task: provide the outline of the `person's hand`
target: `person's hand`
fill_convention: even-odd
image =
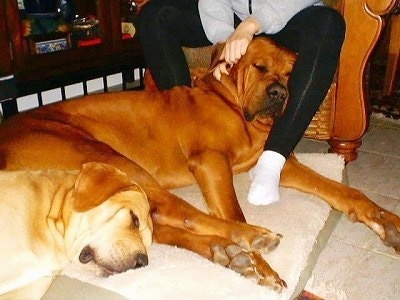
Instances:
[[[217,65],[213,71],[213,75],[217,80],[221,79],[222,73],[227,75],[230,73],[228,71],[229,67],[236,63],[246,52],[249,44],[253,38],[254,34],[260,30],[260,26],[257,20],[250,17],[241,22],[241,23],[236,29],[228,38],[225,43],[224,48],[220,57],[221,63]]]
[[[251,17],[249,17],[241,22],[234,32],[229,36],[225,43],[225,46],[221,55],[220,59],[225,61],[229,64],[235,64],[246,52],[249,44],[253,38],[256,33],[260,30],[260,25],[258,21]]]

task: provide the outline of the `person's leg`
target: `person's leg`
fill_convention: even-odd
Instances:
[[[197,0],[152,0],[145,5],[139,16],[139,36],[146,64],[152,73],[158,88],[162,90],[171,88],[177,85],[186,85],[190,86],[191,82],[190,74],[184,54],[181,47],[183,46],[194,47],[206,46],[211,44],[206,37],[201,23],[198,11]]]
[[[264,148],[264,151],[256,165],[250,172],[252,180],[248,198],[251,203],[258,204],[266,204],[279,200],[279,187],[280,173],[287,158],[301,138],[326,95],[335,74],[344,37],[345,29],[344,21],[341,15],[333,9],[318,6],[305,9],[294,16],[282,31],[271,37],[280,44],[298,53],[298,58],[293,70],[288,84],[289,96],[289,101],[283,116],[276,119]]]

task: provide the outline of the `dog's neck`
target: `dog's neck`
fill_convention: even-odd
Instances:
[[[194,87],[197,87],[204,90],[208,90],[213,89],[211,90],[225,99],[229,100],[233,105],[241,109],[242,108],[239,102],[238,94],[237,92],[237,88],[233,80],[228,76],[224,74],[221,78],[221,80],[217,80],[212,74],[213,73],[209,73],[200,78],[196,79],[194,83]]]

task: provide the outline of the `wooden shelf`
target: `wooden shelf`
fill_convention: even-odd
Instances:
[[[120,72],[126,72],[130,69],[145,67],[137,36],[127,40],[122,40],[121,21],[126,19],[121,10],[122,1],[96,0],[74,0],[79,16],[94,15],[99,22],[99,35],[101,39],[101,44],[64,50],[42,54],[32,54],[26,39],[21,33],[20,26],[24,14],[19,10],[17,0],[5,0],[0,3],[0,60],[0,77],[14,74],[17,94],[14,96],[18,97],[77,82]]]

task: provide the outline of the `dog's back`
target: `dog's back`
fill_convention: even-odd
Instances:
[[[86,96],[80,99],[50,105],[12,117],[0,126],[0,168],[11,170],[27,168],[40,168],[75,169],[85,162],[94,160],[109,163],[109,157],[117,153],[130,161],[139,165],[157,179],[160,185],[169,188],[190,184],[194,182],[193,176],[188,169],[188,158],[195,152],[211,149],[226,153],[228,159],[235,163],[240,159],[235,151],[241,152],[246,147],[259,151],[259,147],[250,137],[246,122],[234,103],[220,97],[217,93],[203,88],[211,85],[205,85],[197,88],[178,87],[171,90],[162,92],[130,91]],[[265,132],[257,139],[261,146],[265,138]],[[132,175],[131,171],[120,164],[116,166]]]

